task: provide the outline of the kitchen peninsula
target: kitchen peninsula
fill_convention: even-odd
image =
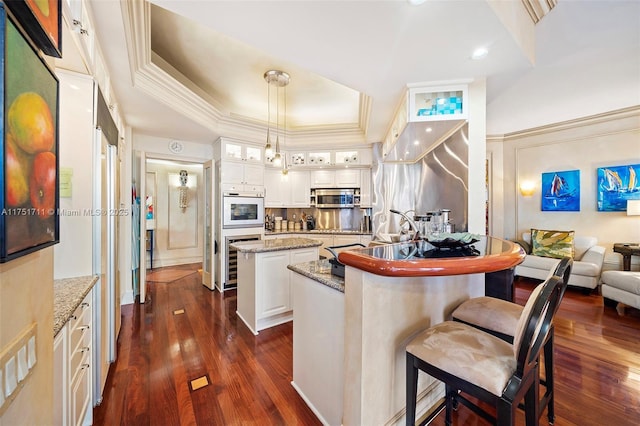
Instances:
[[[331,309],[330,302],[343,307],[341,317],[338,311],[332,314],[330,330],[312,317],[302,321],[308,310],[294,311],[294,371],[293,384],[317,413],[325,420],[340,418],[343,425],[378,424],[403,424],[405,408],[405,346],[414,335],[422,330],[449,318],[453,309],[466,299],[483,295],[485,291],[485,273],[512,269],[524,259],[524,252],[514,243],[496,238],[481,236],[478,241],[470,246],[473,255],[460,251],[461,257],[426,257],[455,254],[445,250],[440,253],[432,249],[418,258],[413,250],[414,243],[399,243],[340,252],[339,259],[347,267],[343,286],[334,285],[324,275],[312,272],[315,267],[304,265],[294,265],[290,268],[300,274],[294,278],[294,298],[297,308],[299,300],[313,300],[307,308],[324,303],[325,309]],[[333,342],[333,359],[343,359],[343,364],[337,367],[320,363],[314,364],[314,369],[327,368],[325,373],[297,367],[299,363],[305,364],[311,350],[296,343],[297,329],[304,326],[308,329],[299,331],[319,339],[331,339],[330,334],[337,334],[344,344]],[[444,395],[444,386],[421,372],[419,383],[418,415],[424,413]],[[322,386],[326,396],[332,392],[343,394],[338,414],[327,402],[328,397],[312,392],[316,386]],[[310,382],[314,377],[317,383]]]
[[[318,248],[322,243],[316,240],[305,238],[280,238],[282,239],[260,240],[234,243],[230,246],[239,252],[238,259],[237,314],[252,332],[257,335],[259,331],[280,324],[291,321],[293,317],[292,311],[293,307],[291,297],[290,276],[293,272],[286,269],[289,264],[306,262],[318,259]]]

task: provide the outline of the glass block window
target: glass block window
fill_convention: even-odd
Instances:
[[[416,116],[431,116],[444,115],[463,114],[463,91],[449,91],[447,92],[421,93],[415,94],[415,100]]]

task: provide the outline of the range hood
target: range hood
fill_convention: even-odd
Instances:
[[[403,95],[394,115],[393,120],[382,145],[383,162],[410,164],[420,161],[423,157],[457,132],[467,123],[468,108],[467,85],[468,81],[458,81],[429,84],[425,83],[408,85],[408,88]]]
[[[442,143],[459,131],[467,122],[467,120],[447,120],[445,121],[417,122],[409,123],[398,136],[396,142],[384,156],[384,162],[389,162],[411,164],[418,162],[426,155]]]

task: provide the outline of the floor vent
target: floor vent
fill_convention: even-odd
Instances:
[[[206,375],[199,378],[190,381],[190,390],[193,391],[200,389],[209,385],[209,380],[207,376]]]

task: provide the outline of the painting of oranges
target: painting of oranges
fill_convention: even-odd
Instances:
[[[3,144],[2,199],[2,209],[0,219],[0,227],[3,234],[3,245],[0,249],[0,261],[5,261],[53,244],[58,241],[58,131],[57,127],[58,101],[58,80],[41,58],[37,54],[11,20],[5,15],[2,20],[4,36],[5,67],[2,71],[5,82],[2,93],[4,112],[2,127]]]

